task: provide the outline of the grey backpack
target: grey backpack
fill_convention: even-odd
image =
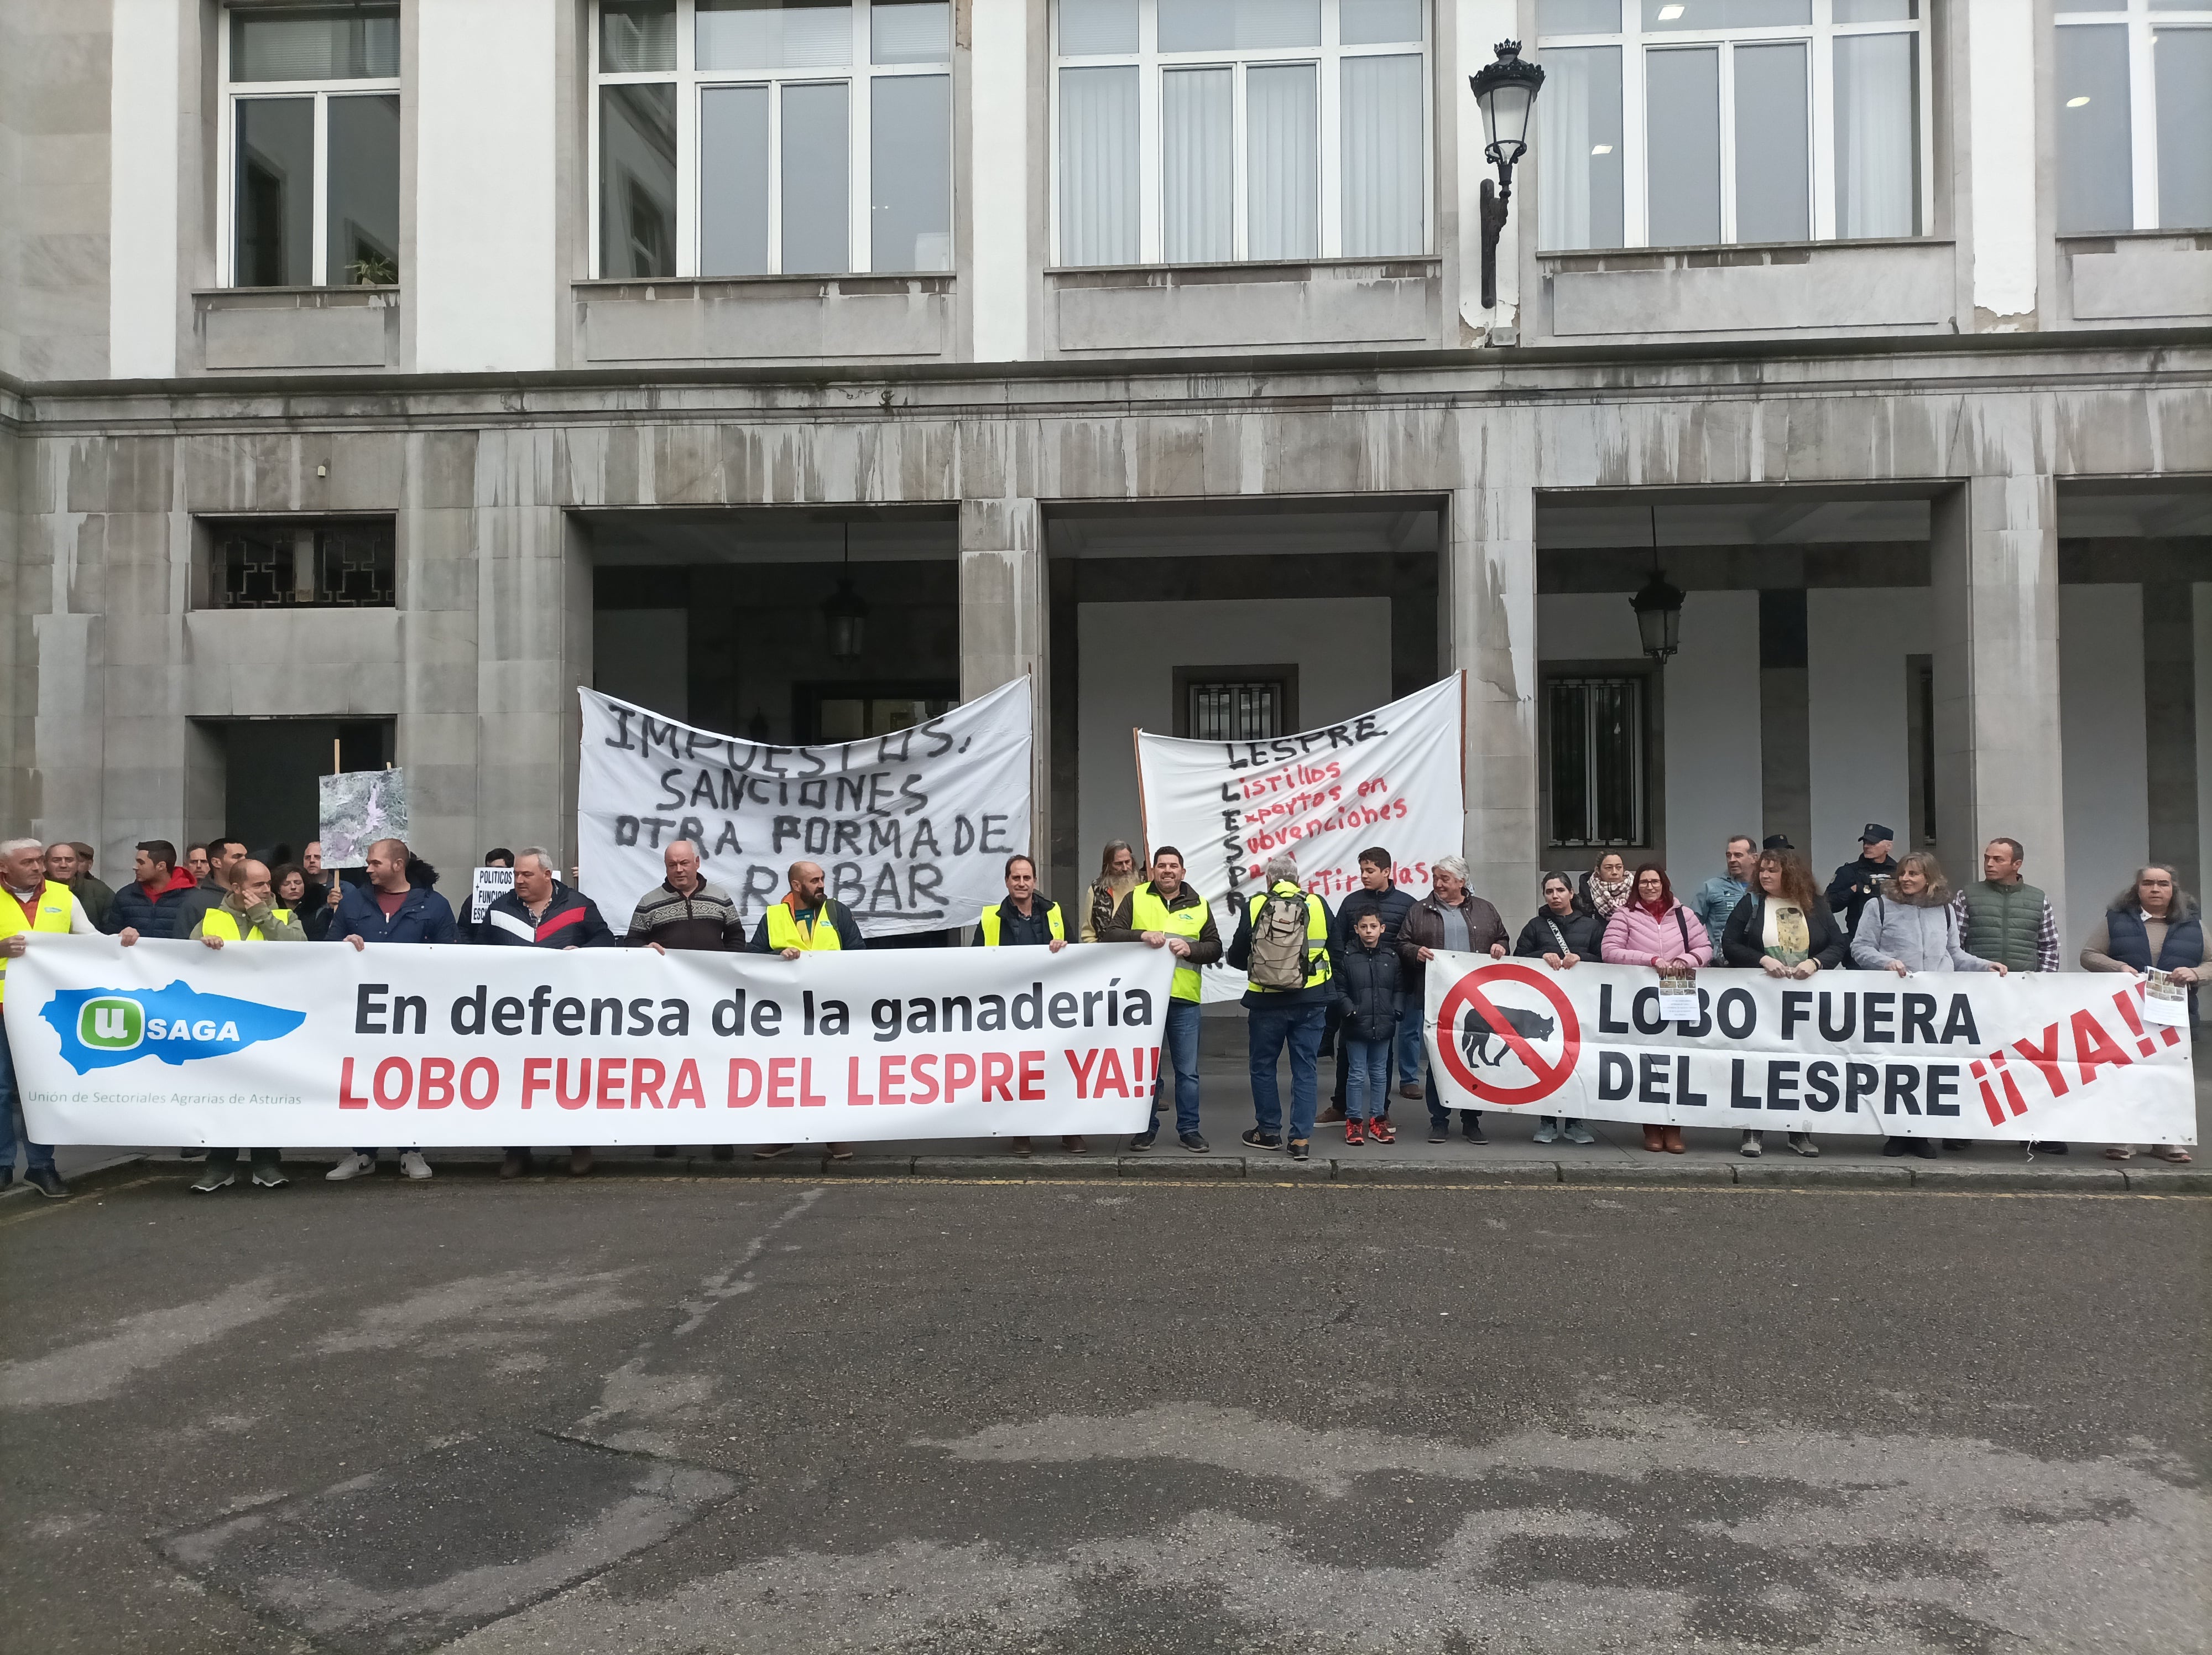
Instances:
[[[1248,977],[1253,986],[1272,989],[1297,989],[1306,986],[1309,948],[1307,903],[1303,894],[1292,895],[1270,891],[1253,921]]]

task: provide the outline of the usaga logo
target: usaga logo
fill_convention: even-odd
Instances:
[[[40,1013],[59,1033],[63,1057],[79,1074],[129,1062],[149,1055],[174,1066],[195,1059],[230,1055],[258,1043],[283,1037],[303,1025],[306,1014],[232,997],[203,995],[179,981],[159,990],[130,991],[103,989],[57,992]]]

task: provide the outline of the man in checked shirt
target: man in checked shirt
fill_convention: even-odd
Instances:
[[[1980,958],[2002,963],[2012,972],[2052,972],[2060,970],[2060,945],[2055,914],[2045,891],[2023,879],[2024,849],[2019,841],[2008,837],[1991,839],[1983,850],[1983,880],[1961,888],[1951,904],[1963,947]],[[2031,1143],[2031,1151],[2051,1153],[2067,1153],[2068,1144],[2051,1141]]]

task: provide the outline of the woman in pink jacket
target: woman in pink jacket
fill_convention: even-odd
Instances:
[[[1602,941],[1602,958],[1608,964],[1685,968],[1709,964],[1711,942],[1705,927],[1674,897],[1668,878],[1661,864],[1648,862],[1637,868],[1633,897],[1617,909],[1607,926]],[[1680,1153],[1686,1150],[1679,1125],[1644,1124],[1644,1145],[1647,1151]]]

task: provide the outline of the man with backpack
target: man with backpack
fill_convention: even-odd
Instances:
[[[1318,1057],[1329,1006],[1336,998],[1330,955],[1333,916],[1323,900],[1303,890],[1293,856],[1279,852],[1264,864],[1265,889],[1245,902],[1226,959],[1231,967],[1246,971],[1249,1067],[1256,1126],[1242,1135],[1249,1147],[1273,1151],[1284,1147],[1282,1110],[1277,1076],[1278,1058],[1287,1044],[1290,1052],[1292,1086],[1288,1150],[1293,1160],[1308,1160],[1317,1104]]]

